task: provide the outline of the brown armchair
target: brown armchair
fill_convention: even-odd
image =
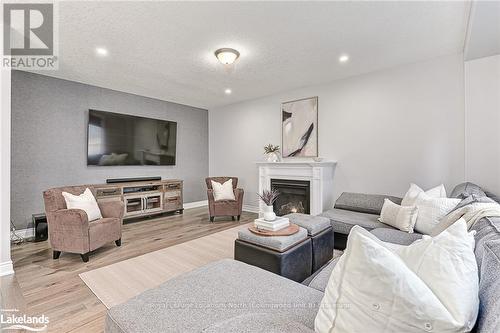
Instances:
[[[238,222],[241,216],[242,210],[244,190],[240,188],[237,188],[238,181],[238,177],[210,177],[205,179],[207,187],[207,194],[208,198],[209,210],[210,221],[213,222],[216,216],[231,216],[234,221],[236,215]],[[212,180],[221,184],[225,182],[230,179],[232,179],[233,190],[235,196],[235,200],[227,200],[215,201],[211,182]]]
[[[80,254],[84,262],[88,262],[90,252],[100,247],[109,242],[114,241],[117,246],[121,246],[122,224],[124,212],[124,204],[120,201],[116,201],[102,202],[98,203],[103,218],[101,219],[89,222],[87,215],[83,210],[75,209],[67,209],[65,201],[62,192],[67,192],[75,195],[79,195],[84,192],[87,187],[95,194],[91,186],[74,186],[49,189],[43,192],[46,213],[48,225],[49,238],[51,246],[53,250],[53,258],[57,260],[62,252],[76,253]]]

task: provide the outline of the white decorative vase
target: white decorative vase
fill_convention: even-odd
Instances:
[[[276,215],[273,210],[273,206],[271,205],[272,206],[265,205],[264,208],[263,214],[264,220],[269,221],[273,221],[276,219]]]
[[[267,162],[280,162],[281,160],[281,158],[278,152],[274,152],[272,153],[268,153],[267,156]]]

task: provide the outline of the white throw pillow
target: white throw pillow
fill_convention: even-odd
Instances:
[[[466,222],[455,224],[438,237],[432,238],[427,236],[408,246],[389,247],[369,232],[356,225],[350,232],[346,249],[333,270],[315,320],[315,331],[320,333],[357,332],[468,332],[474,327],[479,307],[477,265],[475,261],[473,236],[467,233]]]
[[[443,184],[430,189],[426,191],[422,190],[418,185],[411,183],[409,189],[403,198],[400,206],[414,206],[416,200],[420,194],[424,193],[428,196],[434,198],[447,198],[446,190]]]
[[[102,215],[96,200],[89,188],[87,188],[82,194],[78,196],[65,192],[61,192],[64,198],[68,209],[79,209],[85,211],[88,217],[89,221],[97,220],[102,218]]]
[[[211,181],[214,196],[214,200],[216,201],[227,200],[235,200],[235,197],[233,189],[232,179],[230,179],[222,184],[221,184],[212,180]]]
[[[413,233],[415,224],[417,219],[418,212],[418,208],[415,206],[401,206],[394,203],[386,198],[383,205],[380,216],[378,220],[383,223],[387,224],[394,227],[398,229],[409,233]]]
[[[461,199],[447,198],[432,198],[423,193],[422,192],[414,203],[418,208],[418,214],[414,229],[416,231],[423,234],[431,234],[434,228],[439,224],[441,219],[455,208],[460,203]]]

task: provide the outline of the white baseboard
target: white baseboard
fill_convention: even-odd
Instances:
[[[194,202],[184,203],[183,206],[184,209],[196,208],[199,207],[208,206],[208,200],[201,200],[203,201],[198,201]]]
[[[4,262],[0,263],[0,276],[4,276],[12,274],[14,274],[13,266],[12,261],[6,261],[8,262]]]
[[[242,208],[243,211],[254,213],[259,213],[259,208],[258,206],[250,205],[246,205],[244,204]]]

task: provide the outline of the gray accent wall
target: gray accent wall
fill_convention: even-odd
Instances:
[[[44,212],[42,192],[47,188],[69,185],[103,183],[109,178],[148,176],[160,176],[164,179],[175,178],[184,180],[184,202],[192,202],[206,200],[204,179],[208,174],[208,115],[207,110],[116,91],[79,83],[26,72],[12,71],[12,106],[11,217],[17,229],[25,229],[31,221],[31,214]],[[177,164],[173,166],[87,166],[87,119],[89,109],[94,109],[174,121],[178,122],[177,135]]]

